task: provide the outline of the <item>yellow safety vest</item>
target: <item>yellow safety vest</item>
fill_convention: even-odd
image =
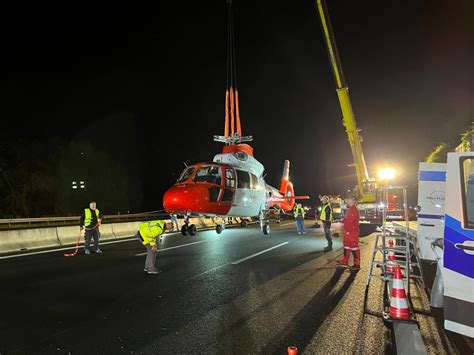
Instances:
[[[296,207],[294,213],[295,218],[299,216],[300,214],[304,219],[305,215],[305,211],[303,207]]]
[[[85,215],[84,226],[87,228],[91,227],[95,227],[96,226],[91,226],[92,218],[91,208],[86,208],[85,210],[84,208]],[[99,210],[97,209],[95,209],[97,220],[99,223],[100,224],[99,214]]]
[[[143,245],[150,244],[150,246],[154,246],[156,243],[156,238],[161,235],[165,232],[165,228],[166,222],[161,220],[157,220],[153,221],[145,222],[139,225],[139,232],[143,239]]]
[[[332,208],[330,204],[328,203],[324,205],[323,204],[320,216],[320,220],[323,221],[331,221],[332,219]],[[331,212],[330,216],[329,218],[326,214],[326,208],[328,205]]]

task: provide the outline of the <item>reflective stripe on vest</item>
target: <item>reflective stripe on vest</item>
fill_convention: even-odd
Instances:
[[[299,216],[303,217],[305,216],[305,212],[303,207],[297,207],[295,210],[295,217]]]
[[[320,216],[320,220],[323,221],[328,221],[332,220],[332,209],[330,205],[331,204],[327,204],[323,205]],[[328,205],[331,212],[330,218],[328,219],[326,215],[326,208]]]
[[[84,210],[85,214],[84,226],[87,227],[91,227],[92,218],[91,209],[87,208]],[[97,209],[95,209],[96,214],[97,218],[98,221],[99,219],[99,210]]]

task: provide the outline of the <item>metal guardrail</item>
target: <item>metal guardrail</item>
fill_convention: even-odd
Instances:
[[[0,219],[0,230],[9,230],[29,228],[39,228],[43,227],[77,225],[79,222],[80,216],[73,216],[69,217],[50,217],[30,218]],[[131,214],[109,215],[104,215],[103,222],[104,224],[122,222],[153,219],[168,218],[170,215],[162,210],[159,211],[155,211]]]

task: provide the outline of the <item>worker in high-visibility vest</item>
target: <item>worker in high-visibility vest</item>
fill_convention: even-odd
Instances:
[[[86,255],[91,254],[90,248],[91,240],[94,239],[94,253],[103,253],[99,247],[100,232],[99,229],[103,215],[100,212],[96,207],[96,201],[89,202],[89,208],[84,209],[80,218],[80,222],[81,234],[85,240],[84,247],[84,251]]]
[[[306,233],[305,224],[304,226],[305,211],[300,202],[296,206],[294,210],[294,214],[296,222],[296,226],[298,234],[304,234]]]
[[[280,223],[281,213],[281,209],[279,205],[275,205],[273,210],[274,214],[275,220],[277,223]]]
[[[322,222],[324,229],[325,237],[328,243],[327,247],[323,248],[325,252],[330,251],[332,250],[332,246],[331,225],[333,217],[331,205],[330,205],[328,196],[325,195],[321,197],[322,207],[321,206],[320,221]]]
[[[354,260],[353,264],[350,269],[360,269],[360,255],[359,238],[360,234],[359,221],[360,216],[357,207],[357,203],[356,198],[352,197],[347,200],[348,209],[346,210],[345,215],[343,219],[344,231],[344,251],[343,258],[338,261],[339,265],[344,267],[348,267],[348,264],[351,253],[352,253]]]
[[[173,213],[171,215],[170,213],[170,218],[172,223],[176,226],[176,230],[179,231],[180,229],[179,230],[178,218],[177,214]]]
[[[161,272],[156,266],[157,247],[158,239],[163,234],[167,231],[173,231],[173,222],[168,222],[161,220],[156,220],[145,222],[140,224],[138,230],[136,234],[136,238],[144,245],[147,250],[147,255],[145,261],[144,271],[150,274],[157,274]]]

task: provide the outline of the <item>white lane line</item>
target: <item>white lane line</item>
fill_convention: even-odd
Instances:
[[[290,242],[284,242],[282,243],[277,245],[259,252],[251,255],[242,259],[232,262],[231,263],[231,264],[236,265],[246,261],[252,258],[260,255],[277,248],[287,244]]]
[[[180,248],[196,244],[204,242],[206,242],[209,240],[201,240],[203,241],[198,241],[181,245],[170,247],[162,249],[157,250],[157,252],[163,252],[168,250]],[[136,254],[134,255],[136,256],[142,256],[147,254],[147,252],[142,253]]]
[[[284,224],[280,224],[279,227],[281,227],[289,225],[295,224],[295,222],[291,222]]]
[[[215,271],[230,264],[231,263],[227,263],[222,265],[221,265],[217,267],[211,269],[196,275],[192,277],[185,280],[185,282],[192,280],[200,276],[204,275],[213,271]]]
[[[49,250],[35,252],[31,252],[22,254],[18,254],[5,256],[0,256],[0,259],[7,259],[11,258],[24,257],[33,255],[51,253],[66,250],[75,250],[75,246],[68,246],[70,247],[66,247]],[[137,240],[136,238],[133,238],[129,239],[124,239],[113,241],[105,241],[100,243],[100,245],[112,244],[125,242]],[[79,243],[79,248],[83,247],[83,243],[81,243],[80,245]]]

